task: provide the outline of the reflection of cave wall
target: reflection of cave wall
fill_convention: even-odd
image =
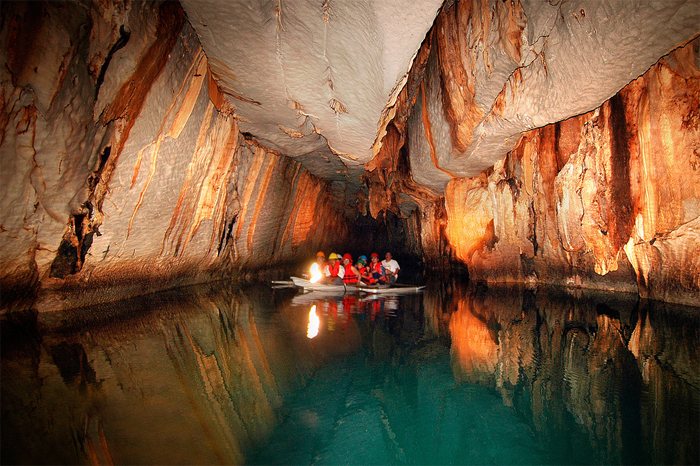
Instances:
[[[40,281],[46,296],[44,308],[76,306],[80,301],[56,301],[51,289],[90,302],[122,297],[168,286],[206,280],[224,270],[254,269],[312,254],[331,234],[342,238],[347,231],[342,216],[337,214],[327,183],[311,175],[296,162],[262,148],[239,132],[235,111],[214,82],[201,46],[177,2],[156,3],[138,2],[128,8],[116,3],[91,3],[88,9],[77,3],[31,3],[5,2],[2,6],[2,68],[0,161],[3,175],[0,184],[0,256],[4,305],[10,293]],[[114,294],[87,291],[103,285],[122,287]],[[85,288],[83,295],[69,291]]]
[[[310,360],[298,356],[308,351],[308,339],[294,339],[294,325],[300,324],[282,314],[272,318],[259,316],[271,303],[269,289],[252,289],[243,294],[224,283],[207,287],[191,287],[91,308],[44,314],[45,319],[3,321],[2,410],[3,463],[10,464],[243,464],[245,455],[263,442],[280,419],[278,412],[285,397],[302,387],[316,368]]]
[[[586,463],[609,464],[638,462],[651,452],[668,456],[656,458],[657,463],[685,463],[697,458],[697,369],[700,358],[696,317],[667,303],[640,301],[632,294],[598,292],[594,294],[563,288],[528,290],[503,286],[473,287],[462,295],[446,282],[424,295],[426,326],[439,335],[449,330],[453,372],[458,379],[494,387],[501,394],[503,401],[526,417],[552,452],[566,451],[571,458]],[[641,431],[655,444],[651,447],[632,434]]]

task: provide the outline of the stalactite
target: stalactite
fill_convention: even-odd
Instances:
[[[483,112],[474,101],[475,92],[473,71],[476,62],[471,44],[465,43],[470,37],[472,44],[482,40],[478,30],[469,37],[468,28],[470,24],[477,25],[482,24],[478,19],[471,23],[472,7],[469,1],[462,1],[457,3],[451,8],[443,10],[436,21],[437,44],[440,67],[440,73],[442,96],[446,119],[450,125],[453,146],[459,153],[464,152],[472,141],[472,132],[483,116]],[[488,36],[489,17],[487,13],[484,36]],[[482,2],[486,7],[489,3],[485,0]],[[476,1],[475,10],[480,7]],[[466,57],[467,63],[462,62]]]

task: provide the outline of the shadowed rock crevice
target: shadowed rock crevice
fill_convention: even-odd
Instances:
[[[105,74],[113,57],[114,54],[125,46],[128,42],[131,34],[130,31],[126,30],[124,25],[119,26],[119,37],[109,51],[103,62],[96,80],[95,91],[95,100],[98,97],[100,88],[104,80]]]
[[[611,149],[611,173],[609,201],[611,205],[611,216],[615,220],[610,222],[613,238],[613,246],[618,250],[628,241],[633,229],[637,203],[632,193],[631,186],[631,151],[637,151],[636,143],[638,136],[627,123],[627,113],[624,108],[631,106],[623,104],[622,100],[625,96],[621,93],[615,95],[610,101]]]
[[[49,276],[55,278],[65,278],[69,275],[77,274],[82,268],[87,254],[92,244],[95,231],[90,231],[84,234],[84,230],[87,228],[88,218],[88,214],[77,214],[72,216],[69,231],[62,240],[55,258],[51,265]]]

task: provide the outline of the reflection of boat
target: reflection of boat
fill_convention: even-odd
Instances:
[[[399,284],[371,286],[365,285],[333,285],[314,283],[302,278],[296,277],[291,277],[292,282],[296,287],[300,287],[307,291],[335,293],[355,293],[359,292],[371,294],[393,294],[414,293],[422,291],[425,287],[423,286],[403,285]]]
[[[309,291],[324,292],[337,293],[352,292],[350,293],[359,291],[357,287],[350,285],[333,285],[317,283],[313,283],[309,280],[297,277],[290,277],[296,287],[299,287]]]
[[[311,304],[330,299],[342,300],[345,294],[342,291],[338,292],[325,292],[310,291],[297,294],[293,297],[291,303],[294,305],[306,305]]]
[[[407,294],[419,292],[423,290],[425,286],[402,285],[400,284],[393,284],[391,285],[369,286],[362,286],[358,288],[361,292],[371,294],[387,294],[391,295],[398,294]]]

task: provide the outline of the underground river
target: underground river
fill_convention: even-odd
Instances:
[[[224,282],[180,289],[121,302],[58,313],[5,315],[2,321],[2,462],[56,464],[691,464],[699,464],[700,329],[698,309],[638,300],[636,296],[557,289],[531,289],[469,286],[459,283],[430,283],[422,293],[396,296],[335,296],[297,293],[292,289],[273,289],[263,284],[235,288]]]

